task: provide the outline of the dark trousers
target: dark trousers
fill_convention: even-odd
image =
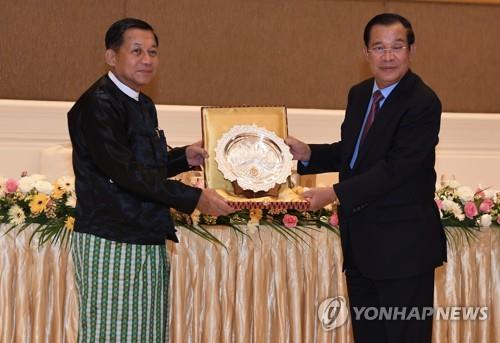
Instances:
[[[355,343],[430,343],[432,338],[432,316],[434,281],[434,271],[412,277],[386,280],[372,280],[365,277],[356,269],[348,268],[346,274],[351,319]]]

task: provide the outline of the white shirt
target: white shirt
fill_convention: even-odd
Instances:
[[[136,91],[132,89],[123,83],[110,71],[109,70],[108,75],[108,76],[115,85],[124,93],[130,97],[137,101],[139,101],[139,92]]]

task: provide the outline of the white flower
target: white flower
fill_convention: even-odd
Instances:
[[[456,188],[460,187],[460,183],[454,179],[449,179],[451,180],[443,180],[442,182],[443,186],[452,188],[456,189]]]
[[[493,189],[485,189],[484,192],[485,198],[491,198],[493,202],[496,202],[497,198],[497,193],[500,191]]]
[[[76,197],[73,192],[71,195],[71,196],[68,197],[66,202],[66,206],[73,207],[73,208],[76,207],[76,201],[77,201]]]
[[[13,205],[8,211],[8,216],[10,220],[11,223],[15,225],[20,225],[24,223],[26,218],[25,214],[22,208],[17,205]]]
[[[454,209],[459,208],[458,204],[457,204],[453,201],[450,199],[446,198],[442,200],[442,209],[444,212],[448,212],[453,213],[454,211]]]
[[[49,181],[42,180],[38,180],[34,182],[34,188],[38,190],[39,193],[43,193],[49,195],[52,193],[54,187],[53,186]]]
[[[443,199],[442,204],[443,206],[442,210],[445,212],[452,213],[455,217],[461,221],[464,220],[465,217],[460,206],[455,202],[449,199]]]
[[[472,201],[474,197],[474,193],[471,188],[470,188],[466,186],[461,186],[456,191],[458,196],[462,202]]]
[[[75,189],[75,178],[73,177],[67,176],[63,176],[57,180],[57,184],[67,193],[73,193]]]
[[[480,218],[480,226],[483,227],[490,227],[492,223],[492,216],[489,214],[483,214]]]
[[[200,216],[201,212],[197,209],[196,208],[190,216],[193,222],[193,225],[197,225],[199,224]]]
[[[41,181],[46,179],[47,178],[43,175],[39,174],[34,174],[32,175],[23,177],[19,180],[19,184],[18,187],[21,192],[26,193],[30,192],[34,187],[35,189],[35,184],[37,181]]]
[[[23,178],[19,179],[18,188],[21,192],[26,193],[27,193],[30,191],[34,188],[34,180],[28,177],[21,177]]]
[[[6,183],[7,179],[3,177],[0,176],[0,197],[3,197],[5,195],[6,191]]]

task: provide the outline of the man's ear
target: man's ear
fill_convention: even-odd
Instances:
[[[410,60],[413,60],[415,58],[416,50],[417,48],[415,44],[411,44],[413,45],[410,45]]]
[[[115,50],[111,49],[107,49],[105,53],[105,60],[106,62],[109,66],[114,67],[116,63],[116,54]]]
[[[365,60],[368,60],[368,51],[366,46],[364,46],[363,49],[363,54],[365,58]]]

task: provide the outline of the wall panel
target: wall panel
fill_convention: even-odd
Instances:
[[[9,122],[10,125],[0,125],[0,155],[2,159],[0,166],[0,176],[9,177],[18,177],[21,171],[46,174],[51,180],[71,172],[71,149],[66,121],[66,113],[73,104],[69,102],[0,100],[0,123]],[[500,188],[499,169],[500,171],[500,140],[491,139],[500,129],[500,114],[468,113],[443,113],[441,125],[440,140],[437,150],[436,170],[439,175],[443,174],[455,178],[464,184],[474,187],[479,183],[486,187]],[[324,143],[337,141],[340,137],[340,126],[344,117],[343,110],[297,109],[288,108],[288,133],[309,143]],[[165,130],[168,141],[172,146],[181,146],[193,143],[201,138],[201,124],[200,107],[190,106],[157,105],[160,128]],[[316,177],[318,184],[330,184],[338,175],[330,173]]]
[[[82,1],[60,0],[21,0],[9,1],[8,5],[2,6],[0,18],[0,98],[43,100],[75,100],[106,68],[104,61],[104,32],[111,23],[125,15],[123,0],[114,0],[100,1],[96,0]]]
[[[241,104],[286,104],[291,107],[313,108],[318,107],[341,108],[345,106],[346,91],[352,83],[367,75],[363,65],[361,34],[363,25],[374,13],[382,10],[382,4],[373,2],[293,1],[191,1],[187,2],[175,1],[168,2],[158,1],[145,5],[139,0],[132,0],[128,2],[129,14],[146,17],[157,25],[162,39],[162,68],[156,85],[157,97],[166,97],[169,103],[180,104],[228,105]]]
[[[500,44],[500,6],[453,4],[389,2],[387,6],[388,11],[400,13],[410,18],[416,32],[417,52],[414,64],[414,69],[423,76],[424,80],[431,85],[440,97],[446,111],[463,112],[498,112],[500,108]]]
[[[408,16],[415,26],[418,47],[414,68],[441,96],[445,111],[472,112],[500,112],[500,98],[497,94],[500,87],[500,45],[496,44],[500,39],[500,5],[464,4],[414,1],[236,0],[187,1],[177,0],[154,0],[145,2],[137,0],[85,1],[53,0],[42,1],[21,0],[2,7],[0,27],[0,98],[56,100],[75,100],[106,68],[103,58],[103,38],[105,30],[115,20],[126,15],[144,18],[154,25],[159,34],[162,64],[158,77],[146,91],[157,103],[194,105],[285,104],[290,107],[343,109],[346,104],[346,94],[350,85],[370,75],[362,55],[362,30],[368,19],[381,11],[396,11]]]

